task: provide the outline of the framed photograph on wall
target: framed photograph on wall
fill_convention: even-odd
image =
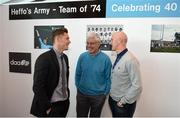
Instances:
[[[161,24],[163,25],[152,25],[151,41],[151,45],[150,50],[152,52],[163,52],[176,53],[180,53],[180,25],[167,25]]]
[[[56,29],[64,27],[64,25],[60,25],[56,26],[34,26],[34,48],[37,49],[51,49],[52,47],[52,32]]]
[[[106,51],[111,51],[112,46],[111,43],[111,37],[113,33],[119,31],[123,31],[123,25],[87,25],[87,34],[91,32],[95,32],[96,33],[100,36],[101,42],[101,44],[100,49]]]

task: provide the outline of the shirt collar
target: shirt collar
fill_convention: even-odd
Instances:
[[[100,54],[101,50],[100,50],[94,55],[90,54],[88,50],[88,53],[89,55],[94,57]]]
[[[124,50],[117,54],[117,56],[120,56],[125,54],[128,50],[126,47]]]
[[[53,51],[54,50],[57,57],[60,57],[64,54],[62,53],[61,53],[56,49],[53,47]]]

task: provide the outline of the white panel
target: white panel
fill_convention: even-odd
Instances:
[[[180,105],[180,72],[179,74],[180,66],[180,55],[176,53],[150,53],[151,28],[151,24],[179,24],[180,23],[178,18],[169,19],[167,18],[159,19],[161,18],[135,18],[127,19],[129,18],[115,19],[65,19],[43,20],[16,20],[8,21],[8,7],[4,5],[3,10],[3,36],[2,47],[3,51],[2,55],[3,63],[3,92],[4,100],[2,105],[4,109],[3,116],[31,116],[29,112],[33,95],[32,88],[32,84],[33,74],[27,75],[25,74],[9,73],[8,68],[8,51],[27,52],[32,52],[32,68],[34,67],[34,63],[39,54],[47,50],[40,50],[34,49],[34,30],[33,32],[34,25],[65,25],[69,30],[70,37],[71,42],[69,51],[67,53],[69,57],[70,63],[70,77],[71,103],[68,115],[71,116],[76,116],[76,89],[74,83],[75,68],[78,57],[81,53],[85,51],[86,26],[93,24],[123,24],[125,31],[128,35],[129,38],[128,45],[129,50],[133,52],[139,60],[141,64],[142,79],[143,85],[143,92],[141,97],[137,105],[135,116],[149,116],[147,117],[156,116],[180,116],[180,111],[179,113]],[[101,116],[111,116],[108,105],[106,102]],[[105,52],[109,55],[112,54],[109,52]],[[32,69],[32,73],[34,70]]]
[[[9,0],[1,0],[0,3],[1,4],[5,2],[11,1]]]
[[[2,79],[2,18],[1,20],[2,16],[2,9],[0,5],[0,117],[2,113],[2,108],[3,108],[2,104],[3,100],[2,99],[3,96],[2,91],[3,93],[2,88],[3,90],[2,84],[3,86]]]

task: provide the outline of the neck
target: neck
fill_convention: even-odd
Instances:
[[[127,48],[124,46],[123,47],[119,47],[116,51],[116,53],[120,53]]]
[[[99,50],[93,53],[90,53],[90,55],[95,56],[99,51]]]
[[[58,48],[58,46],[54,45],[53,44],[53,48],[57,50],[59,53],[63,53],[64,50],[62,48]]]

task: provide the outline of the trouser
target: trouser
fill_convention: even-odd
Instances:
[[[69,103],[69,99],[68,99],[64,101],[60,101],[53,103],[52,104],[51,110],[49,114],[48,113],[48,117],[66,117],[69,107],[70,101]]]
[[[135,111],[136,106],[136,102],[135,102],[131,104],[126,104],[122,106],[124,107],[121,107],[117,106],[117,101],[113,100],[110,95],[109,97],[109,104],[112,114],[113,117],[133,117],[133,115]]]
[[[78,91],[77,94],[77,106],[76,104],[77,117],[88,117],[88,115],[89,114],[90,114],[89,116],[92,117],[100,117],[101,113],[106,97],[106,95],[94,95],[96,96],[85,95],[82,93]]]

